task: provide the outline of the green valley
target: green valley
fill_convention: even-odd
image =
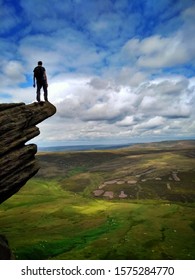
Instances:
[[[1,231],[7,238],[14,255],[15,259],[127,259],[195,259],[195,151],[194,147],[195,141],[175,141],[132,146],[128,148],[104,151],[87,151],[79,152],[39,153],[37,156],[40,162],[41,168],[38,174],[32,179],[17,193],[0,206],[0,219]]]

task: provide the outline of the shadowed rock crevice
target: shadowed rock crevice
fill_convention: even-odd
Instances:
[[[0,260],[7,260],[14,259],[14,256],[12,254],[11,250],[10,250],[7,238],[3,235],[0,234]]]
[[[37,146],[33,144],[25,145],[26,142],[40,134],[40,132],[36,125],[51,116],[55,114],[56,110],[55,106],[48,102],[42,103],[35,103],[27,105],[23,103],[0,104],[0,203],[1,203],[17,192],[30,178],[36,174],[39,169],[38,163],[35,157],[37,150]]]

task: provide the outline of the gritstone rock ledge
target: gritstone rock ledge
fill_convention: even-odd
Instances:
[[[37,150],[37,146],[34,144],[25,145],[25,143],[40,134],[39,128],[36,125],[56,113],[56,109],[55,106],[48,102],[44,102],[40,103],[34,103],[27,105],[23,103],[0,104],[0,204],[17,192],[30,178],[36,174],[39,169],[38,163],[35,157]]]

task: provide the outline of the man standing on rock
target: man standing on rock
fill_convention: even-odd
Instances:
[[[35,87],[35,81],[36,79],[37,91],[37,96],[36,98],[39,103],[40,101],[40,92],[42,87],[43,87],[44,95],[44,100],[47,101],[48,101],[48,95],[47,86],[48,88],[47,80],[46,71],[44,67],[42,67],[42,61],[38,61],[38,66],[34,68],[33,73],[34,71],[33,82],[33,87]]]

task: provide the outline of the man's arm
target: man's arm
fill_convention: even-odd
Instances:
[[[45,69],[43,76],[44,74],[44,79],[46,83],[47,87],[48,85],[47,78],[46,71]]]
[[[35,79],[35,74],[33,74],[33,86],[34,88],[36,84]]]

